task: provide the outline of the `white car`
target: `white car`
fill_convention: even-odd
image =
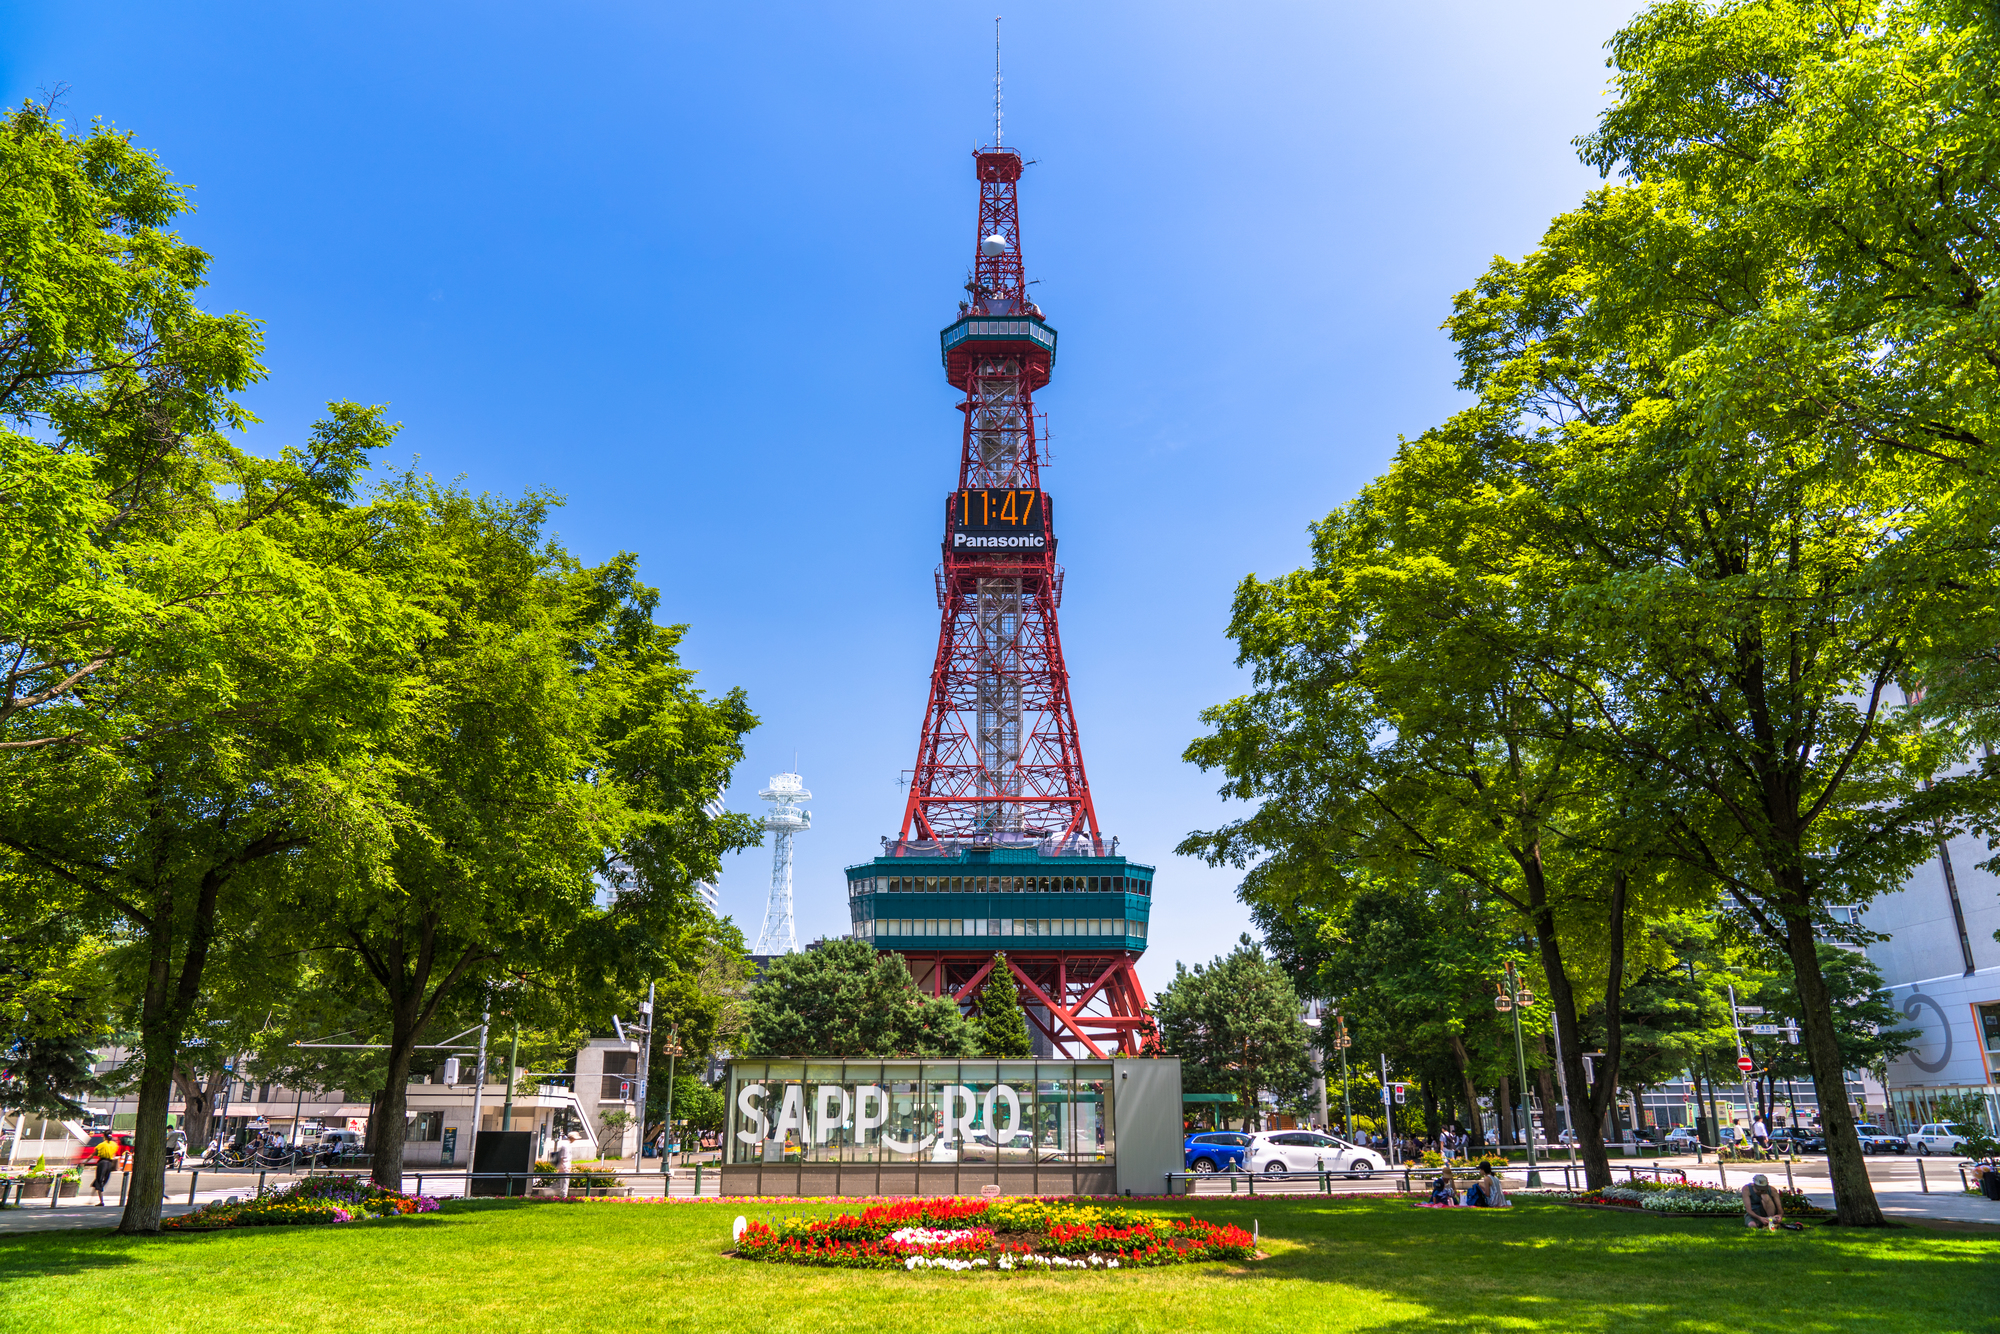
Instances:
[[[1246,1170],[1270,1174],[1330,1172],[1364,1179],[1384,1169],[1384,1163],[1379,1154],[1332,1136],[1313,1131],[1280,1131],[1252,1135],[1243,1155]]]
[[[1907,1137],[1908,1144],[1920,1155],[1955,1152],[1962,1148],[1965,1141],[1964,1126],[1947,1123],[1933,1123],[1920,1126],[1917,1131]]]

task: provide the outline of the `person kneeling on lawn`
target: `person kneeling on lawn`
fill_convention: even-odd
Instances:
[[[1461,1202],[1454,1180],[1451,1168],[1447,1166],[1440,1177],[1434,1181],[1428,1202],[1435,1205],[1458,1206]]]
[[[1758,1174],[1751,1183],[1743,1187],[1741,1192],[1744,1202],[1746,1226],[1756,1229],[1775,1230],[1782,1227],[1788,1230],[1802,1230],[1801,1225],[1786,1222],[1783,1217],[1782,1203],[1766,1175]]]

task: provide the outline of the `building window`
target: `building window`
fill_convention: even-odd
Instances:
[[[2000,1082],[2000,1004],[1988,1004],[1979,1007],[1981,1037],[1988,1071],[1988,1083]]]
[[[618,1075],[608,1074],[602,1077],[600,1099],[604,1101],[628,1100],[631,1096],[630,1081]]]
[[[442,1139],[442,1111],[424,1111],[416,1114],[408,1123],[405,1139],[412,1142],[434,1142]]]
[[[607,1051],[604,1055],[602,1070],[607,1074],[627,1074],[636,1073],[638,1057],[636,1053],[630,1052]]]

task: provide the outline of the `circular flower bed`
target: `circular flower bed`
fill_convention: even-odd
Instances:
[[[437,1211],[437,1198],[388,1190],[361,1176],[316,1176],[267,1190],[246,1200],[213,1202],[183,1215],[162,1220],[163,1231],[194,1231],[253,1226],[344,1223],[372,1217],[388,1217]]]
[[[742,1231],[735,1254],[744,1259],[845,1268],[979,1270],[1117,1269],[1251,1258],[1255,1239],[1241,1229],[1190,1218],[1172,1218],[1127,1208],[1054,1199],[943,1199],[911,1199],[823,1219],[789,1218],[776,1223],[749,1222]]]

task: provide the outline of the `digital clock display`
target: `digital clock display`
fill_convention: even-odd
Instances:
[[[1043,552],[1050,547],[1050,499],[1047,493],[1030,489],[966,489],[953,492],[949,498],[948,539],[953,552]]]

